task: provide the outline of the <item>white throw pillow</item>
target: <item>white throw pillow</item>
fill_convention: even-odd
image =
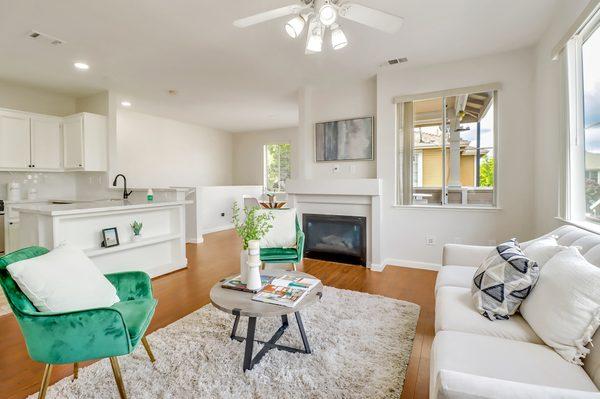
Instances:
[[[10,274],[20,288],[38,310],[44,312],[64,312],[111,306],[119,300],[114,287],[87,256],[79,249],[71,245],[66,244],[56,248],[44,255],[10,264],[7,268]]]
[[[295,225],[296,221],[296,210],[292,208],[293,209],[283,209],[271,210],[265,209],[257,211],[259,213],[269,213],[273,215],[273,219],[271,223],[273,227],[260,239],[260,248],[292,248],[296,246],[296,229]]]
[[[564,358],[573,363],[581,365],[582,360],[590,351],[586,346],[591,340],[600,323],[600,269],[587,261],[576,248],[571,247],[558,253],[542,268],[538,282],[530,295],[521,304],[520,311],[525,319],[540,338]]]
[[[534,241],[524,248],[521,246],[524,254],[530,259],[536,262],[541,269],[551,258],[559,252],[568,248],[559,244],[554,236],[549,236]]]

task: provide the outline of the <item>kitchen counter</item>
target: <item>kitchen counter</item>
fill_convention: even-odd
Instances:
[[[79,202],[64,204],[44,204],[28,205],[26,204],[14,206],[15,210],[21,213],[30,213],[53,216],[70,215],[126,210],[184,205],[192,202],[189,201],[154,201],[150,202],[146,201],[114,200],[100,200],[102,201]]]
[[[52,249],[66,242],[81,249],[104,274],[135,270],[143,271],[154,277],[186,267],[186,240],[185,209],[189,201],[175,200],[154,201],[128,200],[119,199],[59,204],[53,204],[48,202],[35,204],[12,204],[13,209],[19,216],[18,242],[14,243],[17,248],[32,246],[40,246]],[[103,247],[103,230],[115,228],[118,234],[118,246]],[[131,225],[135,221],[143,224],[141,236],[134,237]]]

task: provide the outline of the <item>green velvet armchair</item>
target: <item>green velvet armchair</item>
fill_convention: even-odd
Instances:
[[[36,309],[11,277],[6,268],[9,264],[45,254],[48,250],[41,247],[28,247],[0,257],[0,283],[10,306],[20,326],[30,357],[34,360],[46,364],[38,398],[45,398],[53,364],[74,363],[74,378],[78,377],[78,362],[109,357],[121,399],[126,397],[117,357],[131,353],[141,341],[144,346],[151,361],[156,361],[144,335],[151,321],[157,302],[153,297],[151,281],[145,272],[129,272],[110,274],[105,276],[116,288],[120,301],[110,307],[68,312],[41,312]]]
[[[296,218],[295,226],[296,226],[296,248],[260,248],[260,259],[263,263],[292,264],[294,272],[297,268],[296,266],[302,261],[303,256],[305,236],[300,227],[298,219]],[[276,212],[275,208],[273,211]]]

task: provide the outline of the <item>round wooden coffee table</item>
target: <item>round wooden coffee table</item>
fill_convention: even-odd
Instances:
[[[249,370],[260,361],[269,350],[274,349],[282,350],[294,353],[301,353],[310,354],[310,348],[301,318],[300,311],[311,305],[322,297],[323,287],[321,283],[316,286],[294,307],[289,307],[265,303],[251,300],[254,294],[235,290],[221,288],[224,279],[215,284],[210,291],[211,303],[220,310],[235,316],[233,327],[230,338],[241,342],[246,341],[243,365],[243,371]],[[282,325],[268,341],[254,340],[257,317],[281,317]],[[288,315],[294,313],[303,343],[304,349],[300,349],[276,344],[289,325]],[[294,271],[274,271],[262,272],[263,274],[277,277],[286,275],[310,278],[315,279],[315,277],[305,273]],[[237,330],[240,317],[248,317],[248,327],[246,337],[237,336]],[[263,344],[263,348],[253,357],[253,351],[254,341]]]

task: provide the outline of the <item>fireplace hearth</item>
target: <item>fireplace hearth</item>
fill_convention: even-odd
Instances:
[[[308,258],[324,260],[366,266],[366,217],[334,215],[314,214],[303,214],[303,230],[306,236],[305,243],[304,256]]]

